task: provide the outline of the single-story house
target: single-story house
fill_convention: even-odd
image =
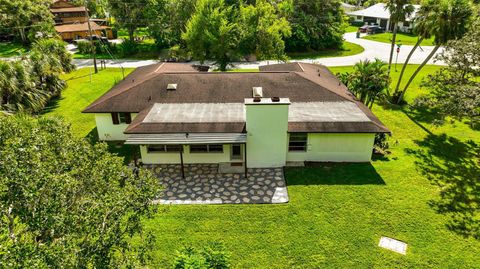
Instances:
[[[390,19],[391,15],[385,3],[379,3],[365,9],[357,10],[358,11],[347,12],[347,15],[353,18],[357,22],[363,22],[366,24],[372,25],[375,24],[380,26],[389,31],[393,30],[393,24],[391,24]],[[416,13],[419,9],[421,5],[413,5],[415,10],[404,22],[399,22],[398,29],[401,32],[411,32],[414,26],[414,20]]]
[[[138,68],[110,90],[87,107],[82,113],[94,113],[99,139],[105,141],[120,141],[126,144],[139,145],[142,162],[146,164],[179,164],[210,163],[248,168],[282,167],[288,165],[299,165],[306,161],[317,162],[370,162],[375,134],[391,132],[366,106],[355,98],[339,80],[325,66],[302,63],[292,63],[261,66],[259,72],[199,72],[189,64],[171,63],[161,63]]]

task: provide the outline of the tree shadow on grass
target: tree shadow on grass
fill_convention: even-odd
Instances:
[[[42,116],[43,115],[56,110],[59,106],[59,102],[64,99],[62,96],[58,96],[60,97],[55,97],[49,100],[45,107],[41,112]]]
[[[285,176],[288,185],[370,185],[385,185],[385,183],[381,177],[376,171],[371,163],[306,163],[306,167],[293,167],[285,168]]]
[[[109,152],[116,154],[118,156],[123,158],[124,164],[128,164],[132,161],[140,158],[140,150],[138,145],[127,145],[122,142],[124,141],[110,141],[106,142],[107,143]],[[102,141],[99,140],[97,128],[95,126],[89,133],[85,138],[92,145]]]
[[[447,215],[449,219],[447,226],[449,229],[463,236],[470,236],[480,239],[480,146],[472,141],[464,142],[445,134],[437,135],[430,134],[425,139],[415,142],[421,149],[407,149],[407,153],[414,154],[417,158],[416,164],[421,173],[427,177],[431,182],[439,187],[440,198],[428,202],[435,209],[438,213]]]

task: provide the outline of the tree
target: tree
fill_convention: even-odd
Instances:
[[[231,6],[227,6],[224,0],[200,0],[197,4],[196,11],[187,24],[186,30],[182,37],[193,57],[203,62],[208,59],[214,59],[218,65],[220,70],[225,71],[229,63],[234,59],[240,56],[239,43],[242,39],[244,34],[238,21],[238,11]]]
[[[243,54],[249,54],[254,53],[258,59],[273,59],[286,60],[285,49],[285,44],[284,39],[291,35],[291,29],[289,23],[286,18],[292,7],[292,3],[288,1],[281,2],[275,5],[265,0],[257,0],[255,5],[246,5],[240,6],[241,22],[245,31],[245,37],[240,44]]]
[[[293,2],[293,13],[289,19],[292,29],[292,35],[286,41],[286,51],[302,51],[332,49],[338,49],[342,47],[343,43],[343,35],[345,32],[345,23],[343,19],[343,13],[338,0],[297,0]]]
[[[142,219],[151,217],[155,210],[151,202],[159,193],[160,187],[156,178],[148,171],[141,169],[136,172],[123,165],[123,159],[108,152],[106,143],[91,145],[86,140],[76,137],[71,131],[69,125],[57,119],[33,118],[21,115],[4,117],[0,122],[0,259],[5,267],[16,268],[46,267],[65,268],[95,268],[128,267],[145,262],[145,247],[153,243],[152,238],[142,233],[143,229]],[[139,236],[148,240],[147,245],[134,246],[130,243],[133,236]]]
[[[85,3],[88,10],[90,16],[94,18],[106,18],[108,13],[108,0],[73,0],[73,3],[77,6],[85,6]]]
[[[49,94],[37,85],[36,77],[32,75],[33,71],[29,61],[0,61],[0,94],[1,98],[0,103],[0,109],[12,112],[17,111],[39,111],[43,109],[49,98]]]
[[[421,70],[435,54],[441,46],[445,44],[450,40],[461,38],[468,29],[471,16],[473,12],[469,0],[428,0],[421,11],[419,26],[423,35],[423,36],[434,35],[435,47],[422,63],[415,71],[409,79],[402,91],[398,91],[405,68],[403,68],[394,94],[394,100],[397,104],[401,103],[406,92],[409,86],[416,76]],[[405,67],[414,51],[419,45],[423,39],[420,38],[410,53],[404,66]]]
[[[147,26],[146,20],[147,8],[150,2],[149,0],[108,0],[109,4],[109,9],[116,22],[119,26],[127,29],[129,37],[130,43],[135,41],[134,37],[136,29],[141,26]]]
[[[54,33],[53,26],[54,25],[53,16],[49,9],[50,1],[38,0],[0,0],[0,26],[6,28],[10,28],[12,33],[16,33],[18,38],[22,41],[23,44],[27,44],[34,40],[37,36],[37,32],[41,32],[43,36]]]
[[[58,61],[58,67],[60,72],[68,73],[75,70],[75,66],[72,62],[72,54],[67,51],[66,46],[67,44],[63,41],[59,39],[55,38],[48,39],[40,39],[36,41],[33,45],[31,49],[32,53],[36,53],[50,56],[51,57],[55,57]]]
[[[472,125],[480,122],[480,83],[478,80],[480,73],[478,66],[480,66],[480,34],[480,20],[477,19],[468,32],[462,39],[449,41],[446,45],[443,53],[437,57],[448,65],[443,67],[432,75],[428,76],[424,84],[430,91],[428,95],[416,99],[416,106],[428,107],[430,109],[434,109],[439,112],[434,114],[442,121],[447,115],[459,119],[469,119]]]
[[[386,5],[386,6],[390,13],[390,21],[393,25],[393,31],[392,38],[391,47],[388,65],[388,74],[390,74],[394,50],[396,41],[396,37],[398,29],[398,22],[404,22],[414,11],[414,7],[410,4],[410,0],[389,0]]]
[[[157,45],[161,47],[168,47],[176,45],[185,46],[181,37],[182,33],[186,31],[186,26],[188,21],[195,11],[195,7],[197,0],[151,0],[151,1],[147,9],[147,13],[146,15],[148,23],[148,28],[149,32],[155,40]]]
[[[376,58],[375,61],[366,60],[358,62],[354,66],[354,71],[351,73],[346,73],[339,75],[340,79],[355,96],[368,107],[371,108],[376,100],[388,87],[390,83],[390,80],[386,66],[386,63]]]
[[[24,111],[32,113],[37,113],[41,111],[52,97],[59,96],[62,90],[66,87],[66,83],[60,77],[61,73],[69,72],[73,70],[75,66],[71,62],[71,56],[66,49],[64,42],[58,39],[40,39],[32,45],[31,52],[20,60],[0,62],[0,109],[7,110],[13,112],[20,111]]]

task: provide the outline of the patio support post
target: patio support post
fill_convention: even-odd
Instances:
[[[248,173],[247,164],[247,146],[245,142],[244,144],[244,162],[245,174],[245,178],[247,178],[247,171]]]
[[[181,145],[180,156],[181,164],[181,168],[182,178],[185,179],[184,167],[183,156],[183,145]]]

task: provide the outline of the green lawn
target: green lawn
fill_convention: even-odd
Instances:
[[[348,27],[347,25],[346,32],[346,33],[353,32],[357,32],[357,31],[359,27],[357,26],[349,25]]]
[[[349,56],[358,54],[363,52],[364,48],[359,45],[345,41],[342,50],[327,50],[323,51],[301,52],[297,52],[287,53],[287,56],[291,59],[295,60],[302,59],[314,59],[318,58],[337,57]]]
[[[71,123],[73,131],[83,137],[88,135],[95,127],[95,121],[92,114],[83,114],[80,112],[91,103],[107,91],[118,81],[122,80],[122,71],[118,68],[109,68],[100,70],[98,74],[94,74],[93,68],[83,68],[69,74],[63,75],[63,79],[67,80],[68,88],[62,92],[61,98],[52,101],[46,109],[45,116],[62,116],[66,121]],[[133,70],[134,69],[125,69],[125,76]]]
[[[147,221],[147,230],[153,231],[157,239],[154,255],[154,268],[165,268],[171,266],[175,251],[185,244],[200,246],[211,241],[223,241],[231,253],[233,268],[476,268],[480,263],[480,241],[463,238],[447,229],[445,216],[436,213],[428,203],[437,196],[437,187],[433,186],[422,173],[421,161],[413,151],[438,149],[448,156],[450,146],[459,149],[468,138],[480,142],[480,131],[474,131],[464,123],[455,122],[440,126],[432,125],[428,120],[431,115],[415,113],[407,108],[375,105],[372,111],[394,132],[390,140],[392,153],[388,157],[377,159],[368,164],[341,164],[302,169],[296,168],[286,169],[290,203],[278,205],[213,205],[209,206],[193,205],[162,206],[155,219]],[[47,115],[62,115],[80,135],[87,135],[95,126],[93,115],[84,115],[79,112],[92,101],[110,88],[121,75],[119,69],[107,69],[92,77],[93,84],[89,82],[89,69],[82,69],[67,76],[69,87]],[[380,236],[389,236],[407,242],[409,246],[406,257],[377,247]],[[436,66],[427,66],[414,82],[406,97],[410,102],[417,95],[424,92],[419,86],[422,77],[438,69]],[[352,67],[332,67],[333,73],[350,71]],[[442,134],[458,139],[456,143],[444,142]],[[415,66],[408,66],[407,75],[413,72]],[[399,72],[392,72],[395,78]]]
[[[27,51],[21,44],[10,42],[0,42],[0,57],[6,57],[19,56],[26,52]]]
[[[401,33],[397,33],[396,42],[397,44],[408,45],[415,45],[418,39],[418,37],[414,35],[407,34]],[[362,38],[379,42],[387,43],[391,43],[392,37],[392,33],[383,33],[379,34],[367,35],[363,37]],[[433,36],[432,38],[423,40],[421,44],[421,46],[434,46],[433,39],[434,41]]]

